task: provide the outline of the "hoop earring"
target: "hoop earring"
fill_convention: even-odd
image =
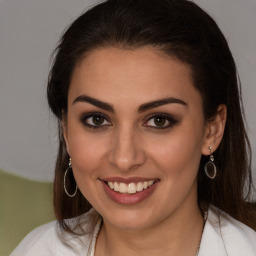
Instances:
[[[71,158],[69,160],[69,166],[66,170],[64,176],[64,190],[67,195],[67,196],[72,197],[74,197],[76,195],[77,191],[77,184],[76,187],[75,192],[73,194],[69,194],[69,193],[66,188],[66,176],[68,171],[71,170],[72,167]]]
[[[217,169],[215,164],[214,161],[214,157],[212,153],[212,148],[210,145],[209,150],[210,155],[209,158],[210,160],[206,163],[204,167],[205,173],[206,174],[208,178],[213,179],[211,180],[215,179],[217,173]]]

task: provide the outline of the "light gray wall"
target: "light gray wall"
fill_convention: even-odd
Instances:
[[[71,0],[2,0],[0,3],[0,75],[1,79],[0,86],[0,168],[22,176],[37,180],[51,180],[56,153],[56,132],[54,120],[49,112],[46,100],[46,86],[48,73],[50,66],[50,55],[56,45],[59,38],[65,27],[73,21],[86,8],[97,1]]]
[[[56,154],[56,132],[54,120],[48,109],[45,96],[47,77],[50,65],[50,54],[54,48],[64,28],[87,7],[99,1],[86,0],[0,0],[0,75],[1,79],[0,88],[0,168],[16,174],[38,180],[51,180],[53,175],[54,162]],[[255,167],[256,137],[256,128],[255,107],[256,89],[255,85],[256,79],[256,46],[256,21],[255,17],[256,9],[256,0],[196,0],[195,2],[205,9],[214,17],[228,39],[232,51],[236,60],[242,83],[246,113],[253,150],[253,161]],[[254,178],[256,184],[256,173],[254,169]]]
[[[252,167],[254,184],[256,185],[256,123],[256,44],[256,20],[255,16],[256,10],[256,0],[195,0],[196,3],[210,14],[215,20],[221,29],[227,39],[237,65],[237,67],[241,81],[242,87],[243,100],[247,125],[248,134],[251,142],[252,150]],[[256,200],[256,195],[253,196]]]

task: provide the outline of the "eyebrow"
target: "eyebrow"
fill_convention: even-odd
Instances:
[[[97,107],[113,113],[114,113],[114,109],[112,105],[110,104],[99,100],[88,96],[86,95],[81,95],[79,96],[73,101],[72,105],[78,102],[84,102],[89,103]]]
[[[166,98],[150,102],[146,103],[143,104],[139,107],[138,112],[144,112],[150,109],[158,107],[164,105],[172,103],[180,104],[186,106],[188,105],[182,100],[177,98],[170,97],[172,98]]]
[[[164,105],[173,103],[176,104],[180,104],[186,106],[188,105],[182,100],[177,98],[170,97],[172,98],[166,98],[153,101],[146,103],[143,104],[139,106],[138,111],[139,113],[144,112],[151,109]],[[80,95],[73,101],[72,105],[76,103],[81,102],[89,103],[95,106],[110,112],[114,113],[114,109],[113,105],[110,104],[97,99],[86,95]]]

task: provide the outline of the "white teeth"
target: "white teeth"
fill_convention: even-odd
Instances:
[[[148,188],[154,184],[154,180],[149,181],[139,182],[137,184],[133,183],[125,184],[126,183],[110,182],[107,183],[110,188],[115,191],[124,194],[133,194],[137,192],[139,192]]]
[[[143,184],[143,188],[146,189],[148,186],[149,184],[146,180]]]
[[[143,190],[143,183],[141,182],[140,181],[137,185],[137,191],[139,191],[139,192]]]
[[[127,193],[127,191],[128,189],[126,184],[122,183],[120,183],[119,188],[119,192],[122,193]]]
[[[137,192],[136,189],[136,185],[134,183],[130,183],[129,185],[128,183],[128,191],[126,191],[130,194],[133,194]]]
[[[115,191],[119,191],[119,184],[116,182],[114,182],[114,189]]]
[[[109,182],[108,184],[111,189],[114,189],[114,185],[113,182]]]

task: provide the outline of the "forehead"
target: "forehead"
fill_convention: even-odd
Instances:
[[[185,101],[190,101],[191,97],[201,101],[201,97],[193,85],[191,71],[188,65],[184,64],[179,61],[164,54],[160,51],[151,47],[144,47],[133,50],[129,50],[109,47],[94,50],[88,54],[76,67],[73,73],[69,93],[69,101],[78,96],[83,94],[113,103],[122,103],[128,101],[132,104],[138,104],[160,98],[173,97],[180,98]]]

